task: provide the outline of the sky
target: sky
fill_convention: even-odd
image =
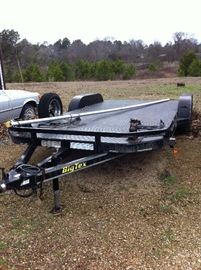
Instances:
[[[42,43],[46,41],[51,44],[65,37],[69,38],[71,42],[76,39],[80,39],[87,44],[94,40],[107,38],[124,41],[135,40],[142,39],[147,45],[155,41],[159,41],[164,45],[168,42],[173,40],[173,33],[178,32],[184,32],[190,34],[190,36],[196,39],[201,43],[201,0],[0,0],[0,8],[1,12],[0,21],[0,32],[5,29],[13,29],[19,33],[21,39],[25,38],[32,43]]]

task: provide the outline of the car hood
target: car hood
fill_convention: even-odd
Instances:
[[[18,99],[20,95],[21,98],[26,98],[31,99],[31,98],[35,99],[39,99],[39,93],[35,92],[28,91],[22,90],[4,90],[7,96],[11,99],[17,98],[18,96]]]

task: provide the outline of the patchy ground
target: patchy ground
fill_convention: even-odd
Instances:
[[[173,156],[170,148],[165,148],[159,151],[134,155],[130,155],[84,171],[70,175],[62,182],[62,200],[65,206],[61,216],[53,216],[48,212],[52,205],[51,185],[46,185],[44,198],[42,202],[35,198],[25,199],[18,198],[14,194],[0,195],[0,269],[56,269],[89,270],[93,269],[110,270],[163,269],[201,269],[201,138],[184,135],[177,138],[177,157]],[[197,112],[201,111],[201,78],[194,78],[182,79],[186,83],[186,87],[177,88],[176,83],[181,81],[180,77],[172,79],[164,79],[110,82],[83,82],[28,84],[11,84],[8,88],[21,88],[39,91],[41,93],[53,91],[61,95],[66,107],[71,97],[79,93],[97,91],[103,94],[105,98],[146,98],[151,99],[167,97],[178,97],[180,93],[190,91],[194,93],[195,107]],[[23,150],[25,146],[13,145],[9,138],[4,134],[0,142],[0,167],[10,168]],[[39,159],[45,154],[43,149],[39,149],[33,159]]]

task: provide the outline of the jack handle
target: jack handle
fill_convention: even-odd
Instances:
[[[4,182],[5,176],[6,178],[5,168],[0,167],[0,193],[2,193],[6,191],[6,184]]]

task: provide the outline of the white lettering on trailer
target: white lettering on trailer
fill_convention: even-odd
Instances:
[[[21,183],[21,187],[22,186],[26,185],[30,183],[30,180],[28,179],[26,180],[25,180]]]

